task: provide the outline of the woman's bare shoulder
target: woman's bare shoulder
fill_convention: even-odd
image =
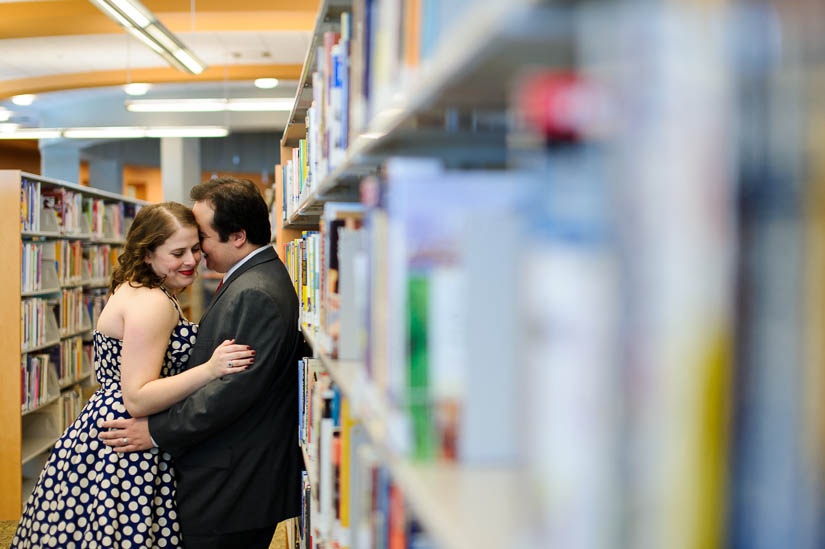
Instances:
[[[175,311],[174,305],[161,288],[150,288],[143,286],[132,286],[128,284],[123,284],[118,287],[110,298],[110,301],[115,301],[118,307],[122,307],[125,310],[136,310],[143,311],[150,310],[154,311],[165,310]]]
[[[97,321],[97,330],[106,335],[122,339],[124,330],[124,323],[138,321],[143,318],[158,322],[161,327],[176,320],[176,308],[160,288],[149,288],[141,286],[134,286],[124,283],[117,288],[109,298]]]

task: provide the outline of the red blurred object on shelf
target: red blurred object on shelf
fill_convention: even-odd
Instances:
[[[519,113],[525,128],[543,135],[550,142],[574,142],[603,133],[609,119],[607,106],[606,95],[599,87],[574,73],[545,71],[532,74],[523,79],[516,95]]]

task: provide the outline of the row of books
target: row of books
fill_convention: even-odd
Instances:
[[[32,410],[46,404],[51,397],[58,395],[59,387],[49,387],[50,376],[50,370],[54,368],[51,353],[40,353],[38,354],[23,354],[21,358],[21,406],[23,412]]]
[[[43,245],[39,243],[29,242],[21,242],[21,248],[22,261],[21,270],[21,292],[30,292],[45,289],[54,289],[58,286],[44,286],[43,281],[44,277],[49,278],[43,271]],[[55,270],[53,280],[50,282],[56,283],[57,278]]]
[[[50,343],[56,345],[60,338],[90,329],[97,324],[97,319],[105,304],[107,288],[86,289],[78,287],[61,290],[59,296],[45,298],[41,297],[24,298],[21,302],[21,329],[23,350],[41,346]]]
[[[96,281],[105,280],[110,277],[117,263],[117,258],[121,248],[107,244],[92,244],[84,246],[83,252],[85,265],[84,267],[87,271],[90,278]]]
[[[298,439],[307,462],[307,474],[304,480],[304,501],[303,524],[301,536],[305,547],[316,547],[320,541],[341,543],[342,537],[349,534],[348,513],[350,501],[348,488],[349,470],[341,467],[342,435],[340,416],[341,397],[317,359],[305,358],[299,362],[299,420]]]
[[[300,546],[308,548],[347,547],[361,547],[418,548],[435,547],[406,507],[401,490],[393,483],[387,468],[379,463],[375,450],[371,447],[362,424],[351,415],[349,402],[327,375],[318,359],[304,358],[299,365],[299,389],[300,413],[299,440],[308,464],[303,479],[303,510],[297,526]]]
[[[350,142],[367,129],[377,114],[392,104],[396,95],[403,95],[421,76],[424,69],[436,59],[451,53],[455,46],[450,40],[456,33],[456,29],[471,22],[473,18],[466,15],[483,10],[495,2],[488,0],[479,1],[457,0],[446,2],[435,0],[354,0],[352,4],[351,38],[349,42],[349,64],[348,87],[346,94],[345,113]],[[345,27],[342,23],[342,36]]]
[[[305,201],[328,173],[336,168],[344,159],[348,143],[347,120],[347,100],[349,64],[350,13],[344,12],[341,16],[341,32],[329,31],[323,34],[323,46],[314,51],[316,71],[311,74],[313,98],[306,114],[306,138],[299,140],[298,146],[292,149],[292,158],[283,163],[283,207],[282,218],[286,220]]]
[[[363,307],[364,301],[357,298],[364,295],[356,290],[355,284],[366,284],[366,269],[362,267],[366,259],[365,240],[366,231],[362,230],[364,209],[359,203],[326,202],[319,222],[320,244],[320,262],[318,266],[321,291],[319,298],[320,310],[317,316],[318,322],[312,326],[321,336],[321,345],[329,356],[350,360],[363,360],[362,348],[366,339],[359,331],[357,306]]]
[[[40,231],[41,224],[40,220],[41,212],[40,182],[28,180],[23,177],[21,187],[21,230],[26,231]]]
[[[515,381],[495,372],[516,370],[516,333],[501,326],[501,318],[510,318],[515,325],[519,266],[525,250],[515,250],[509,243],[523,241],[534,218],[527,206],[542,185],[531,173],[447,172],[434,163],[420,160],[392,160],[388,165],[386,182],[370,178],[362,183],[362,195],[368,203],[361,205],[326,204],[320,232],[305,232],[302,239],[293,242],[287,255],[299,295],[310,295],[312,300],[302,300],[305,327],[314,331],[328,355],[362,362],[372,385],[397,409],[405,412],[407,430],[398,452],[424,460],[510,461],[516,459],[515,435],[503,420],[516,420]],[[487,385],[484,374],[491,374],[496,391]],[[488,220],[495,217],[499,229],[493,230]],[[490,261],[490,249],[497,251],[497,261]],[[498,421],[488,411],[497,406]],[[477,391],[468,389],[478,382]],[[478,399],[487,399],[487,408]]]
[[[61,392],[58,405],[61,411],[61,432],[66,430],[74,421],[79,415],[85,403],[82,387],[74,385],[69,388]]]
[[[72,235],[93,235],[100,238],[122,239],[126,232],[139,207],[130,203],[109,201],[59,186],[48,185],[39,181],[23,178],[21,190],[21,227],[23,231],[40,232],[38,231],[57,232]]]
[[[92,347],[90,343],[84,343],[82,336],[76,336],[61,341],[59,349],[60,355],[60,359],[57,364],[58,379],[62,387],[63,386],[79,379],[84,372],[85,364],[91,364],[91,357]]]
[[[22,241],[21,292],[56,289],[59,285],[77,284],[92,280],[99,281],[107,279],[111,274],[116,264],[119,247],[106,244],[95,244],[78,240],[49,240],[36,242]]]
[[[302,326],[309,327],[317,326],[320,308],[319,299],[320,292],[319,263],[319,233],[315,231],[302,231],[302,237],[286,244],[285,252],[286,252],[285,264],[290,274],[299,299],[300,322]]]
[[[91,289],[87,289],[84,293],[84,304],[86,308],[91,327],[97,326],[97,322],[100,314],[108,298],[108,288],[93,288]]]
[[[54,263],[58,273],[59,280],[63,283],[73,283],[78,282],[84,277],[84,266],[83,242],[78,240],[57,240],[53,242],[54,248]]]
[[[282,172],[284,184],[283,188],[284,198],[282,214],[283,219],[288,218],[311,193],[311,177],[307,165],[307,148],[306,139],[301,139],[297,147],[292,149],[292,158],[285,161],[282,166]]]
[[[57,322],[54,312],[54,304],[43,298],[22,299],[21,306],[21,340],[22,348],[26,349],[40,346],[50,342],[56,342],[59,337]]]
[[[315,451],[316,439],[313,435],[313,430],[317,431],[320,409],[319,404],[322,393],[322,387],[319,383],[324,375],[323,370],[317,360],[306,358],[298,362],[299,382],[299,427],[298,440],[311,459]]]
[[[317,231],[303,231],[301,238],[285,243],[286,263],[299,297],[301,323],[303,327],[317,333],[322,342],[325,351],[331,356],[354,360],[363,360],[364,334],[359,329],[357,306],[363,308],[363,293],[354,291],[353,285],[367,283],[363,265],[365,258],[365,232],[361,230],[364,210],[362,205],[355,203],[326,202]],[[356,275],[356,263],[362,274]],[[342,286],[348,290],[341,291]]]
[[[79,414],[82,408],[84,400],[82,388],[75,383],[81,379],[82,375],[80,371],[70,376],[56,378],[55,374],[61,369],[61,363],[58,356],[53,353],[39,353],[30,355],[23,355],[21,359],[21,409],[23,413],[35,410],[43,406],[55,397],[59,397],[57,405],[60,409],[61,427],[61,432],[72,423]],[[65,387],[65,391],[60,391],[60,387]],[[53,386],[56,380],[60,385]]]
[[[76,288],[63,289],[61,292],[60,301],[55,310],[58,316],[59,322],[59,327],[61,335],[73,334],[81,330],[88,330],[91,326],[88,315],[87,303],[84,294],[83,288]]]
[[[442,40],[446,29],[453,28],[464,9],[470,9],[467,0],[446,3],[433,0],[354,0],[350,11],[342,12],[337,30],[324,31],[321,45],[314,53],[316,70],[311,76],[313,99],[306,115],[306,135],[292,151],[292,157],[283,161],[284,193],[282,219],[289,218],[326,176],[344,161],[349,144],[365,131],[377,113],[391,104],[395,95],[404,93],[429,62],[454,46]],[[476,3],[472,9],[484,8]]]

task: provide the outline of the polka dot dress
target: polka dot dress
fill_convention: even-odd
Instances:
[[[96,375],[101,387],[94,393],[77,418],[57,442],[32,494],[27,502],[10,548],[98,548],[102,549],[177,548],[183,546],[175,503],[176,483],[170,455],[155,448],[148,451],[117,454],[98,439],[101,423],[107,419],[130,417],[123,404],[120,379],[121,341],[95,331],[93,344]],[[182,371],[188,360],[198,327],[181,317],[171,335],[160,377],[175,375]]]

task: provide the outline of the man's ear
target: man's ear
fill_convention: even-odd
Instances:
[[[242,247],[247,241],[246,234],[245,230],[241,230],[230,234],[230,242],[237,248]]]

